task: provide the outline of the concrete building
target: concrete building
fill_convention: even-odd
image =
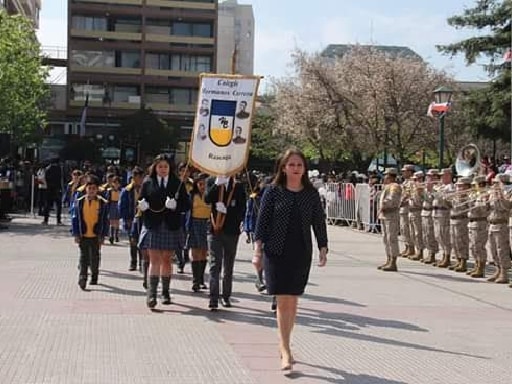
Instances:
[[[34,21],[34,27],[38,28],[39,24],[39,17],[41,6],[41,0],[0,0],[0,8],[5,8],[9,14],[20,14]]]
[[[82,111],[88,98],[87,121],[85,135],[89,137],[112,136],[123,118],[137,111],[144,105],[179,130],[183,144],[190,140],[198,91],[198,75],[203,72],[216,72],[216,62],[217,0],[166,1],[162,0],[68,0],[68,54],[66,110],[60,123],[52,123],[51,135],[77,134]]]
[[[252,5],[238,4],[236,0],[227,0],[219,3],[218,20],[218,40],[217,63],[217,71],[220,73],[231,73],[234,68],[234,73],[252,75],[254,72],[254,17]]]

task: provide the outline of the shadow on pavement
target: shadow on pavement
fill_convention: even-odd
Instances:
[[[72,239],[69,225],[58,226],[54,224],[47,225],[43,225],[39,223],[36,223],[32,220],[30,221],[15,217],[8,225],[10,229],[2,230],[2,233],[11,236],[31,236],[40,235],[56,239],[68,238],[71,242]]]
[[[407,384],[406,382],[387,379],[375,376],[363,374],[352,374],[340,369],[305,363],[301,362],[301,364],[322,371],[326,371],[330,374],[328,376],[316,375],[308,373],[302,373],[299,369],[291,374],[289,379],[300,378],[309,378],[323,381],[327,383],[332,383],[334,384],[339,383],[362,384]]]
[[[415,275],[428,277],[443,280],[454,281],[468,283],[481,283],[485,282],[485,279],[474,279],[469,276],[463,277],[462,273],[458,273],[453,275],[440,274],[432,273],[428,273],[409,271],[400,271],[400,274],[409,275]]]
[[[121,288],[107,284],[99,282],[98,285],[99,286],[107,289],[106,292],[111,293],[122,295],[135,296],[142,297],[146,295],[146,293],[142,290],[142,286],[140,290],[131,290],[123,288]]]

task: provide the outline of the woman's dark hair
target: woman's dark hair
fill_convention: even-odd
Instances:
[[[205,181],[206,183],[206,178],[207,180],[209,176],[205,173],[200,173],[194,178],[193,185],[192,189],[190,193],[191,195],[198,194],[199,194],[199,192],[198,183],[201,181]]]
[[[160,154],[155,157],[149,169],[149,176],[152,178],[156,178],[156,165],[161,162],[164,161],[168,163],[169,167],[169,176],[170,178],[173,173],[174,169],[173,168],[173,162],[169,159],[167,155],[163,154]]]
[[[294,147],[290,147],[278,156],[276,164],[275,172],[275,176],[273,182],[274,185],[278,185],[284,187],[286,186],[286,175],[283,170],[288,161],[291,156],[295,155],[300,157],[304,165],[304,172],[301,179],[302,185],[306,188],[314,188],[310,181],[308,176],[308,172],[307,161],[303,153],[298,148]]]
[[[138,175],[143,175],[144,173],[143,169],[137,166],[135,166],[132,170],[132,174],[133,176]]]

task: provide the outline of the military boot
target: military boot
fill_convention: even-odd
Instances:
[[[434,264],[436,263],[435,252],[433,251],[429,251],[429,255],[427,259],[424,260],[424,263],[427,264]]]
[[[498,268],[497,268],[495,269],[495,273],[488,278],[487,281],[490,282],[495,282],[495,281],[498,277],[500,273],[500,269]]]
[[[466,273],[466,275],[471,275],[477,271],[479,262],[478,260],[475,260],[475,262],[473,266],[473,268],[469,269]]]
[[[389,264],[391,261],[391,256],[390,258],[388,255],[387,260],[384,264],[378,266],[377,269],[380,270],[381,270],[388,265],[389,265]]]
[[[383,267],[382,270],[383,271],[397,271],[397,261],[396,263],[397,258],[396,257],[392,257],[389,264]]]
[[[456,261],[455,263],[448,266],[449,271],[450,270],[454,270],[459,267],[459,266],[461,262],[461,258],[457,257],[456,256]]]
[[[450,266],[450,254],[448,253],[444,253],[441,262],[436,265],[437,267],[442,268],[446,268]]]
[[[423,254],[424,252],[422,248],[421,250],[417,250],[419,251],[413,256],[415,257],[410,258],[410,260],[417,261],[423,261]]]
[[[459,265],[453,270],[456,272],[466,272],[467,270],[467,260],[465,259],[460,259]]]
[[[499,269],[499,273],[497,278],[495,281],[495,283],[500,284],[508,284],[509,282],[508,272],[507,269],[500,267]]]
[[[482,261],[477,261],[476,264],[477,268],[476,269],[470,276],[473,278],[483,278],[485,275],[485,263],[481,262]]]

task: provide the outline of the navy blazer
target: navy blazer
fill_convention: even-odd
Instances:
[[[301,217],[302,227],[302,231],[307,253],[312,255],[312,246],[311,229],[312,227],[317,241],[318,248],[327,247],[328,242],[325,216],[318,191],[314,187],[306,188],[299,192],[292,192],[280,186],[273,185],[266,188],[262,198],[259,214],[256,225],[255,236],[255,241],[261,241],[263,245],[266,254],[279,255],[283,255],[286,240],[286,236],[290,222],[290,217],[294,203],[292,194],[296,194],[297,202]]]
[[[71,209],[72,219],[72,225],[71,232],[74,237],[82,237],[86,231],[86,225],[83,216],[83,206],[88,196],[84,195],[75,200]],[[109,232],[108,202],[102,196],[98,195],[99,204],[98,221],[92,231],[99,237],[107,237]]]
[[[143,183],[140,196],[140,199],[145,199],[149,204],[150,208],[142,213],[142,219],[144,226],[148,229],[156,229],[163,221],[169,230],[178,230],[182,228],[183,213],[190,209],[190,200],[184,184],[174,175],[169,175],[168,181],[165,190],[161,190],[156,177],[148,177]],[[165,208],[165,202],[168,197],[177,199],[177,208],[173,211]]]

